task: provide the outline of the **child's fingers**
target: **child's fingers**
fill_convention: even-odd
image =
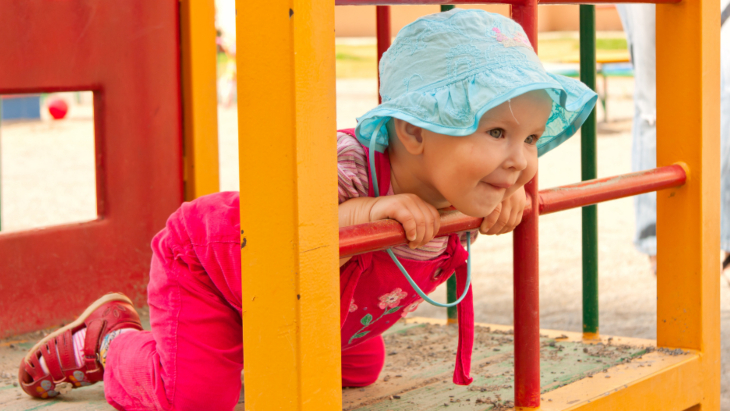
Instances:
[[[415,218],[410,210],[406,207],[402,207],[393,214],[392,218],[399,222],[403,227],[406,234],[406,237],[410,243],[411,242],[415,241],[417,237],[417,227]]]
[[[491,214],[484,218],[483,222],[480,227],[480,233],[486,235],[490,229],[494,226],[498,219],[501,213],[502,208],[502,204],[500,203]]]
[[[499,234],[505,234],[510,232],[514,230],[518,226],[521,221],[522,215],[522,210],[518,208],[517,209],[513,209],[509,220],[507,224],[503,228]]]
[[[436,208],[429,204],[427,204],[434,218],[433,224],[434,230],[434,236],[437,235],[440,229],[441,217],[439,212]]]
[[[426,244],[433,239],[436,233],[434,230],[434,215],[429,207],[433,208],[428,204],[422,201],[416,201],[416,204],[419,208],[423,215],[424,221],[424,229],[425,227],[424,235],[417,247],[420,247]]]
[[[426,221],[423,212],[420,208],[416,200],[409,196],[403,197],[403,204],[413,220],[413,225],[415,228],[415,235],[409,238],[409,247],[413,249],[418,247],[422,242],[426,232]]]
[[[511,208],[510,214],[507,221],[500,231],[496,234],[500,235],[506,233],[510,231],[514,228],[513,224],[516,216],[516,210],[512,209]]]
[[[404,229],[406,229],[407,237],[409,241],[409,245],[414,243],[418,241],[419,235],[417,221],[413,215],[409,210],[409,218],[404,225]]]
[[[416,222],[417,230],[417,235],[415,240],[409,246],[413,249],[420,247],[423,243],[428,231],[428,226],[426,216],[421,208],[418,203],[414,201],[412,205],[412,212],[414,216]]]
[[[521,223],[523,215],[523,209],[518,209],[520,210],[516,210],[516,212],[515,219],[513,223],[512,228],[510,231],[514,231],[519,224]]]
[[[494,225],[487,231],[486,235],[495,235],[500,233],[505,226],[509,220],[511,212],[511,205],[507,202],[503,204],[500,214],[497,219]]]

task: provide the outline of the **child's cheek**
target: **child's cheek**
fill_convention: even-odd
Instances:
[[[538,168],[538,162],[537,157],[535,154],[533,158],[528,158],[527,167],[522,172],[518,180],[516,185],[524,185],[532,179],[536,175]]]

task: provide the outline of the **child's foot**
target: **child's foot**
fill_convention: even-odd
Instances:
[[[35,345],[21,362],[19,373],[19,384],[28,395],[39,398],[48,398],[67,393],[73,388],[90,385],[102,380],[107,350],[112,339],[125,331],[142,330],[140,320],[130,300],[121,293],[109,293],[92,304],[73,322],[48,335]]]

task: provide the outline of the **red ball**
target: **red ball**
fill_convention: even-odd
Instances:
[[[50,114],[54,120],[64,119],[68,111],[68,106],[64,99],[56,98],[49,101],[48,108]]]

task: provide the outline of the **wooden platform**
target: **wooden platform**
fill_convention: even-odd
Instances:
[[[343,389],[343,408],[347,410],[428,410],[452,407],[468,410],[502,410],[513,408],[513,348],[511,327],[495,325],[477,326],[472,366],[473,384],[467,387],[454,385],[452,381],[457,327],[443,325],[443,321],[421,318],[417,318],[393,328],[385,338],[388,355],[385,368],[378,383],[364,389]],[[685,351],[656,351],[654,341],[616,337],[587,342],[582,341],[582,334],[543,330],[541,342],[541,384],[543,393],[541,410],[560,410],[577,409],[611,393],[616,392],[665,369],[696,358],[696,354]]]
[[[451,382],[454,364],[457,328],[432,319],[418,318],[400,322],[385,335],[387,355],[385,367],[378,382],[367,388],[343,389],[343,410],[428,410],[454,407],[465,410],[505,410],[513,407],[513,348],[511,327],[481,324],[476,330],[472,370],[473,384],[467,387],[455,385]],[[641,388],[641,383],[651,382],[654,376],[692,365],[698,354],[686,351],[656,350],[653,341],[615,337],[584,343],[582,334],[543,330],[541,360],[543,400],[541,410],[569,410],[603,408],[603,401],[622,397],[621,393]],[[30,399],[7,378],[0,381],[0,410],[11,411],[113,410],[104,400],[103,383],[77,390],[51,401]],[[0,341],[0,357],[17,365],[26,350],[32,346],[34,341]],[[243,404],[239,404],[236,410],[243,410]],[[644,409],[638,403],[636,409]],[[612,392],[619,395],[609,397]]]

